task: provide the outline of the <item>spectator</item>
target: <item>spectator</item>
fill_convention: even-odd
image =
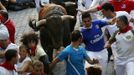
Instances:
[[[88,9],[90,6],[92,2],[92,0],[78,0],[77,3],[77,7],[78,5],[77,9]],[[79,30],[80,26],[82,25],[81,12],[78,11],[77,14],[76,20],[77,18],[76,24],[74,28],[74,30]],[[94,14],[93,17],[95,16]]]
[[[109,1],[113,6],[115,9],[115,11],[125,11],[129,13],[132,11],[130,10],[134,10],[134,1],[130,0],[109,0]]]
[[[44,70],[43,63],[37,60],[34,60],[33,65],[33,72],[30,74],[28,75],[45,75]]]
[[[0,21],[7,27],[9,34],[9,40],[13,43],[15,43],[15,33],[16,31],[15,26],[12,20],[10,18],[9,20],[8,12],[4,11],[0,11]]]
[[[49,73],[49,61],[47,55],[40,44],[41,43],[37,43],[39,42],[38,35],[33,32],[29,33],[31,32],[27,33],[26,33],[22,36],[21,41],[26,47],[28,47],[30,54],[30,55],[33,61],[34,60],[40,60],[44,65],[45,70],[44,68],[45,72],[45,73]]]
[[[64,49],[52,62],[50,67],[51,69],[60,61],[65,60],[66,64],[66,75],[86,75],[84,68],[84,61],[87,60],[88,62],[88,63],[92,64],[96,62],[96,60],[94,61],[90,60],[90,59],[86,53],[86,50],[82,47],[80,45],[82,41],[82,36],[80,32],[81,31],[76,30],[72,32],[71,35],[71,44]]]
[[[9,49],[13,49],[18,50],[18,46],[17,45],[10,42],[9,42],[8,38],[9,40],[9,34],[7,28],[2,24],[0,24],[0,63],[3,63],[4,61],[5,52]]]
[[[109,0],[110,4],[112,4],[114,8],[115,11],[125,11],[129,13],[130,13],[132,9],[133,11],[134,7],[134,1],[130,0]],[[101,5],[99,5],[95,7],[90,8],[86,10],[81,9],[77,9],[80,10],[82,12],[94,12],[98,11],[102,9],[103,4]],[[104,4],[105,4],[105,3],[104,2]]]
[[[16,64],[17,70],[17,71],[19,74],[17,75],[27,75],[32,72],[32,61],[31,61],[27,47],[22,44],[19,46],[19,53],[20,57],[18,63]]]
[[[3,0],[1,1],[4,6],[8,9],[11,10],[15,10],[15,11],[24,9],[30,7],[35,7],[35,4],[33,0]]]
[[[18,59],[18,55],[17,50],[11,49],[10,49],[6,51],[5,54],[5,62],[4,63],[0,65],[0,75],[18,75],[16,71],[15,70],[15,64],[17,63]]]
[[[133,49],[134,45],[134,29],[133,31],[131,26],[129,26],[129,22],[126,16],[119,16],[117,19],[117,27],[120,29],[113,34],[113,35],[105,45],[106,48],[107,46],[107,48],[111,46],[111,44],[115,42],[115,48],[116,48],[115,50],[117,54],[117,57],[115,61],[115,67],[116,75],[133,75],[134,73],[134,67],[133,69],[134,63],[134,49],[133,51],[134,47]]]

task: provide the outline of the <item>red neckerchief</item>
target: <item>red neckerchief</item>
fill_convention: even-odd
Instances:
[[[12,65],[7,61],[4,62],[4,63],[0,65],[1,66],[7,69],[8,70],[16,70],[14,65]]]
[[[5,21],[4,25],[6,26],[9,32],[9,39],[12,43],[16,43],[14,42],[15,40],[14,35],[15,31],[15,27],[13,21],[11,19],[7,19],[9,20]]]
[[[35,75],[35,74],[34,70],[31,75]],[[45,75],[42,71],[41,74],[41,75]]]
[[[31,49],[30,47],[31,51],[30,54],[33,56],[35,56],[36,51],[36,47],[32,47]]]
[[[1,14],[0,16],[0,20],[3,24],[4,20],[4,18]]]
[[[127,27],[126,27],[122,30],[120,30],[120,33],[125,33],[130,30],[132,29],[132,27],[128,25]]]

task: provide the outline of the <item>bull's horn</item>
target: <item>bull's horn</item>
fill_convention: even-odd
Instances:
[[[60,17],[64,20],[65,19],[74,19],[74,16],[68,15],[64,15]]]
[[[43,20],[38,20],[40,21],[36,22],[36,27],[40,27],[45,24],[46,24],[46,19],[41,19]]]
[[[43,26],[46,22],[46,19],[45,19],[38,21],[35,19],[29,19],[29,25],[34,31],[38,31],[42,25]]]
[[[36,31],[36,19],[29,18],[29,26]]]
[[[73,6],[77,4],[74,2],[64,2],[65,6]]]

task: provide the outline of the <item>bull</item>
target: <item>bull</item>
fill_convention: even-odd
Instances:
[[[74,17],[77,13],[76,9],[77,7],[77,0],[50,0],[51,3],[57,4],[63,6],[66,10],[68,14],[69,15],[73,15]]]
[[[43,48],[48,55],[49,56],[49,60],[52,61],[53,55],[53,49],[58,49],[62,46],[64,46],[64,47],[70,44],[70,32],[72,31],[75,24],[75,20],[76,19],[72,16],[67,15],[67,13],[64,7],[63,7],[59,5],[53,4],[49,4],[47,5],[41,9],[41,11],[39,13],[39,21],[33,20],[35,19],[30,20],[29,24],[31,28],[32,27],[35,31],[39,31],[40,33],[40,38],[41,44]],[[70,21],[71,23],[73,19],[74,23],[74,24],[70,23]]]

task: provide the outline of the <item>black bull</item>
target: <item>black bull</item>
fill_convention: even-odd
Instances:
[[[46,53],[48,54],[50,61],[52,61],[53,53],[53,49],[58,49],[62,46],[64,46],[64,47],[70,44],[70,34],[73,29],[73,28],[75,24],[75,20],[73,16],[71,16],[67,15],[67,12],[66,11],[62,6],[53,4],[48,4],[46,7],[42,8],[42,9],[39,14],[39,20],[38,22],[31,20],[29,23],[32,28],[36,30],[39,30],[40,32],[40,38],[41,44]]]

